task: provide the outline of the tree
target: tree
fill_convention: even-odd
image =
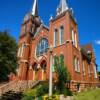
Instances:
[[[65,89],[65,85],[69,80],[70,82],[71,78],[66,66],[65,67],[64,61],[64,57],[65,56],[61,55],[60,58],[56,56],[54,58],[54,65],[55,71],[57,74],[58,79],[57,86],[58,89],[60,93],[64,93],[63,92]]]
[[[17,59],[16,55],[17,49],[17,44],[14,38],[10,36],[8,32],[6,31],[4,32],[0,32],[0,82],[7,81],[8,80],[8,76],[11,72],[16,73],[17,63]]]

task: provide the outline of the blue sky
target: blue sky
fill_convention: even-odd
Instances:
[[[66,0],[68,1],[68,5],[73,8],[74,14],[77,20],[78,26],[78,30],[80,42],[81,44],[92,43],[94,47],[94,49],[96,56],[96,61],[99,66],[100,66],[100,0]],[[30,12],[32,8],[33,2],[35,0],[1,0],[0,5],[0,30],[8,30],[11,34],[12,36],[16,38],[17,42],[19,36],[21,24],[26,13]],[[55,14],[57,6],[58,5],[60,0],[38,0],[39,10],[39,14],[41,18],[46,25],[49,25],[49,21],[50,15],[56,16],[55,15]],[[100,68],[99,69],[100,71]]]

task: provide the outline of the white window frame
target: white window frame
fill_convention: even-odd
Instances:
[[[17,53],[18,57],[20,57],[21,49],[21,47],[19,47],[18,50],[18,55]]]
[[[74,31],[75,30],[71,29],[71,33],[73,45],[75,46],[75,38]]]
[[[77,71],[80,72],[80,62],[78,58],[77,59]]]
[[[76,72],[80,72],[80,62],[78,58],[76,57],[74,57],[74,67]]]
[[[54,47],[56,47],[58,43],[56,42],[59,42],[55,40],[58,38],[58,30],[56,28],[54,31]]]
[[[89,78],[91,75],[90,64],[89,66],[88,64],[88,70]]]
[[[75,37],[75,46],[77,49],[77,37],[76,33],[74,33]]]
[[[77,70],[77,59],[78,58],[74,57],[74,66],[76,72]]]
[[[85,75],[85,61],[82,61],[82,70],[84,77]]]
[[[97,74],[96,67],[95,65],[93,66],[94,72],[94,78],[97,78]]]
[[[64,26],[61,26],[60,29],[60,44],[61,46],[64,42]],[[63,35],[62,32],[62,28],[63,30]],[[62,39],[62,37],[63,37],[63,38]]]
[[[23,43],[21,47],[21,50],[20,57],[23,57],[24,49],[25,44]]]

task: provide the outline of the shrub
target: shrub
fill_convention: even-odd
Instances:
[[[33,98],[34,97],[30,96],[25,95],[22,99],[23,100],[33,100]]]
[[[64,89],[63,93],[65,97],[66,96],[72,96],[72,92],[68,89]]]
[[[24,95],[30,96],[34,97],[33,96],[35,97],[36,95],[36,91],[38,90],[34,89],[29,89],[28,91],[24,92]]]
[[[38,98],[38,100],[42,100],[42,96],[48,93],[49,89],[48,87],[49,87],[47,83],[41,83],[43,84],[39,85],[36,87],[32,89],[30,89],[28,90],[23,93],[23,97],[22,100],[34,100],[37,96]]]
[[[70,74],[67,69],[67,68],[64,63],[64,56],[62,55],[60,55],[60,58],[56,56],[54,58],[54,67],[57,74],[57,78],[58,80],[56,84],[57,88],[56,92],[57,90],[59,94],[64,94],[62,93],[69,94],[70,96],[71,92],[70,94],[69,91],[66,90],[65,84],[68,82],[70,82],[71,78]],[[55,91],[54,90],[54,92],[55,92]],[[67,93],[67,92],[68,92],[69,93]]]
[[[41,85],[38,87],[36,92],[37,96],[42,96],[46,94],[46,92],[47,94],[49,90],[48,86],[49,88],[48,84],[44,84],[42,85]]]
[[[34,100],[32,99],[36,97],[36,89],[30,89],[28,90],[23,93],[23,97],[22,100]]]

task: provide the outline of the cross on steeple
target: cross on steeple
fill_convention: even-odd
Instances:
[[[67,4],[66,0],[60,0],[60,3],[58,7],[57,8],[57,15],[58,15],[69,9]]]
[[[34,16],[38,16],[38,3],[37,2],[39,1],[35,0],[34,1],[34,2],[32,10],[32,15]]]

